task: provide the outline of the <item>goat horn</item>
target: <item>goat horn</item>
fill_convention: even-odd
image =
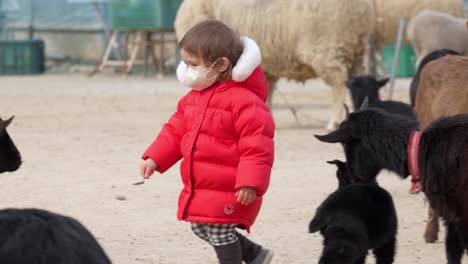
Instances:
[[[347,120],[350,114],[350,112],[348,107],[345,103],[344,105],[346,116],[346,118]]]

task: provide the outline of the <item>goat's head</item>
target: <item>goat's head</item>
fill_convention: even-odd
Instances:
[[[338,129],[326,135],[321,136],[315,135],[316,138],[323,142],[332,143],[341,143],[344,149],[347,163],[341,162],[329,163],[338,165],[337,176],[341,185],[340,176],[340,171],[344,171],[349,179],[349,182],[363,182],[374,181],[377,175],[382,168],[378,161],[374,157],[368,148],[363,143],[360,134],[361,125],[360,124],[365,117],[367,113],[362,111],[367,107],[367,99],[365,99],[361,107],[360,111],[349,114],[346,120],[341,123]]]
[[[389,81],[388,77],[381,80],[377,80],[373,77],[369,75],[364,75],[362,76],[358,76],[352,77],[345,82],[345,86],[346,85],[350,91],[351,96],[354,108],[357,109],[362,103],[365,97],[368,97],[371,104],[380,100],[379,93],[379,89],[385,86],[385,84]]]
[[[369,101],[369,97],[365,97],[363,101],[361,106],[358,111],[351,113],[350,114],[345,104],[346,114],[346,118],[339,126],[336,130],[326,135],[321,136],[315,135],[316,138],[323,142],[332,143],[346,143],[359,136],[359,131],[360,115],[357,115],[362,111],[368,108]]]
[[[0,173],[8,171],[11,172],[17,170],[20,166],[22,162],[21,160],[21,156],[15,145],[6,130],[6,129],[13,119],[13,117],[9,118],[11,119],[5,120],[0,120]]]
[[[327,163],[336,165],[337,169],[336,174],[337,180],[338,178],[339,187],[340,187],[351,184],[352,182],[351,176],[350,178],[347,170],[347,166],[345,162],[338,160],[333,160],[331,161],[327,161]]]

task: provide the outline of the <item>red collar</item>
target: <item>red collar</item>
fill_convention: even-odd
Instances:
[[[407,155],[408,159],[407,159],[409,171],[413,181],[419,180],[421,179],[421,175],[418,162],[419,145],[422,133],[419,131],[412,131],[410,135],[410,137],[408,143]]]

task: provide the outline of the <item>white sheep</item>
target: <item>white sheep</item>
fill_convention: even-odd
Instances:
[[[424,10],[413,18],[408,25],[407,32],[407,36],[414,46],[418,61],[433,51],[441,49],[448,49],[453,50],[461,54],[468,55],[468,33],[466,29],[466,19],[455,17],[445,13],[428,10]]]
[[[420,12],[427,9],[443,12],[456,16],[463,16],[464,12],[464,7],[463,0],[368,0],[370,5],[372,6],[376,14],[375,29],[375,42],[376,54],[381,62],[383,59],[382,48],[386,45],[395,43],[396,41],[399,25],[401,17],[405,17],[410,20]],[[403,38],[404,43],[409,43],[409,39]],[[382,68],[382,74],[386,74],[384,69]]]
[[[275,0],[232,0],[228,1],[210,0],[185,0],[181,5],[176,17],[175,25],[176,33],[179,39],[195,24],[206,19],[219,19],[244,35],[256,40],[262,51],[262,67],[268,80],[270,96],[268,101],[271,106],[271,95],[274,86],[280,77],[303,82],[309,79],[320,77],[331,87],[333,103],[333,114],[327,126],[328,129],[334,129],[344,116],[345,88],[344,83],[353,71],[359,69],[364,57],[365,47],[369,34],[373,31],[373,10],[366,0],[354,0],[350,1],[336,0],[293,0],[289,1]]]
[[[376,34],[377,32],[376,40],[378,49],[382,48],[385,44],[394,43],[396,40],[399,22],[401,17],[405,16],[410,20],[419,13],[425,10],[432,10],[446,13],[458,17],[464,17],[464,7],[463,0],[368,0],[370,4],[375,7],[376,17]]]

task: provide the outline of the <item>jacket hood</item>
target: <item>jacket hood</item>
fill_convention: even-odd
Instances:
[[[229,81],[222,83],[221,87],[241,86],[252,91],[256,94],[265,102],[268,96],[268,88],[267,84],[266,79],[262,71],[260,66],[261,60],[261,54],[260,49],[254,40],[244,36],[241,36],[244,46],[244,50],[232,72],[232,77]]]

